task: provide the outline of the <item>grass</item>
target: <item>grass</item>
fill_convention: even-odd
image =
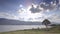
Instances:
[[[20,30],[7,32],[0,32],[0,34],[60,34],[60,26],[56,26],[54,27],[49,29],[49,31],[47,31],[44,29],[37,29],[25,30]]]
[[[42,31],[44,30],[19,30],[21,31],[17,31],[5,32],[1,32],[0,34],[60,34],[60,33],[53,33],[49,31],[44,31],[46,30]]]
[[[50,31],[51,32],[56,33],[60,33],[60,25],[56,26],[54,26],[54,27],[49,29]]]

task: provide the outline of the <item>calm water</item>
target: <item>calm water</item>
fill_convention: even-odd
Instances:
[[[35,29],[39,27],[40,28],[47,28],[43,25],[0,25],[0,32],[4,32],[11,31],[19,30],[30,29],[35,28]]]

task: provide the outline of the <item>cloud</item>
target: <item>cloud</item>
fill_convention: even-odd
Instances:
[[[42,11],[38,5],[36,6],[37,5],[32,5],[30,9],[28,9],[32,12],[30,13],[40,13],[38,12]],[[34,6],[35,6],[35,7],[34,8]]]
[[[46,13],[48,12],[44,12],[44,9],[39,7],[39,10],[40,8],[41,12],[33,12],[35,10],[36,11],[35,8],[36,10],[36,6],[35,6],[33,11],[28,10],[32,7],[30,5],[27,10],[23,8],[18,10],[17,13],[18,11],[18,16],[21,20],[26,21],[41,21],[41,22],[45,19],[47,19],[53,16],[50,16],[53,14],[50,12]],[[45,10],[48,11],[50,10]]]
[[[44,1],[43,3],[39,5],[45,10],[51,10],[49,11],[56,9],[56,5],[57,7],[56,3],[57,2],[49,4],[47,3],[44,4]]]
[[[0,12],[0,18],[2,18],[13,19],[18,20],[18,19],[15,15],[3,12]]]
[[[31,8],[31,6],[30,7],[29,6],[27,10],[23,8],[22,9],[20,9],[17,11],[18,12],[18,16],[20,19],[24,21],[39,21],[39,19],[35,19],[39,17],[42,17],[45,14],[42,14],[42,12],[39,12],[39,13],[33,13],[31,11],[28,10]],[[41,19],[40,20],[41,20]]]
[[[54,1],[55,2],[51,1],[50,3],[42,2],[41,1],[40,5],[36,4],[32,4],[32,7],[31,5],[30,11],[33,13],[38,13],[42,11],[47,11],[45,12],[52,11],[56,11],[58,7],[57,0],[56,2]],[[35,7],[34,8],[34,6],[35,6]]]
[[[53,2],[50,2],[50,4],[44,3],[43,1],[40,5],[33,4],[31,8],[31,5],[26,9],[23,7],[19,9],[19,10],[17,11],[18,12],[18,17],[20,20],[23,20],[23,21],[41,21],[42,22],[44,19],[50,19],[52,22],[60,22],[60,17],[55,14],[53,14],[53,12],[50,11],[55,11],[57,9],[57,6],[55,2],[53,3]],[[54,13],[56,13],[54,12]],[[55,15],[55,16],[54,16]]]
[[[60,21],[60,15],[54,14],[53,14],[49,16],[51,17],[47,18],[51,20],[51,22],[55,22],[59,23]]]

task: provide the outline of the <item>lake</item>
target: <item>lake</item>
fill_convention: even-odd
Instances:
[[[43,25],[0,25],[0,32],[5,32],[18,30],[30,29],[33,29],[31,28],[37,29],[39,26],[40,30],[42,28],[47,28]],[[50,26],[49,25],[49,27],[50,27]]]

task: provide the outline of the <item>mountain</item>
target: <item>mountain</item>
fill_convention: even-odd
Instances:
[[[0,18],[0,25],[41,25],[43,23],[39,22],[34,22],[24,21],[14,20],[2,18]]]

